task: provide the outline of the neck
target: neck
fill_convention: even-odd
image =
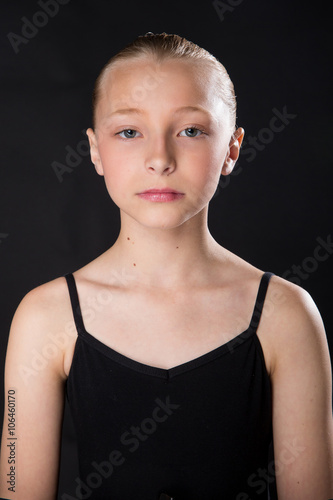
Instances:
[[[199,282],[203,283],[207,280],[212,259],[216,259],[217,255],[221,256],[221,248],[210,234],[207,224],[207,211],[206,209],[178,227],[169,229],[152,228],[141,225],[125,214],[121,216],[121,229],[118,239],[108,252],[113,261],[128,276],[132,277],[135,281],[145,285],[157,284],[162,287],[179,287]]]

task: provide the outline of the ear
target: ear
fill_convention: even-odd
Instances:
[[[221,174],[226,176],[230,174],[232,171],[239,156],[240,150],[241,145],[244,137],[244,129],[238,128],[233,134],[230,141],[228,150],[222,169]]]
[[[102,176],[104,173],[102,163],[100,158],[97,140],[96,134],[90,127],[86,132],[89,140],[90,148],[90,154],[92,163],[93,163],[98,174]]]

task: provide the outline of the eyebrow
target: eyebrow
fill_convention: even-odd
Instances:
[[[116,110],[109,115],[110,117],[116,114],[143,114],[144,112],[138,108],[123,108],[125,109],[120,109]]]
[[[177,114],[187,112],[199,112],[208,115],[211,119],[212,117],[211,113],[207,110],[201,107],[195,106],[182,106],[184,107],[177,108],[174,113]],[[114,111],[107,117],[109,118],[113,116],[113,115],[124,114],[135,114],[142,115],[146,113],[142,110],[138,108],[123,108]]]
[[[212,117],[211,113],[207,110],[205,108],[196,106],[184,106],[182,107],[181,107],[176,110],[175,109],[175,113],[190,112],[200,112],[205,114],[209,116],[210,117]]]

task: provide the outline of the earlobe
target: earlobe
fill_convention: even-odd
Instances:
[[[96,135],[95,135],[94,131],[90,128],[86,131],[89,140],[90,148],[90,152],[91,160],[95,167],[97,173],[102,176],[104,175],[102,164],[99,153]]]
[[[230,141],[228,150],[222,169],[221,174],[226,176],[230,174],[232,171],[239,156],[240,150],[241,145],[244,137],[244,129],[238,128],[233,134]]]

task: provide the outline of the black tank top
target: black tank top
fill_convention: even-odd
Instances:
[[[71,367],[66,386],[67,395],[77,436],[80,477],[76,479],[76,498],[95,500],[158,500],[162,492],[177,500],[248,500],[269,498],[269,448],[272,438],[271,386],[260,342],[256,334],[271,273],[263,273],[251,321],[247,330],[228,342],[201,356],[170,369],[163,369],[138,362],[107,346],[85,330],[82,318],[75,281],[72,274],[66,275],[78,335]]]

